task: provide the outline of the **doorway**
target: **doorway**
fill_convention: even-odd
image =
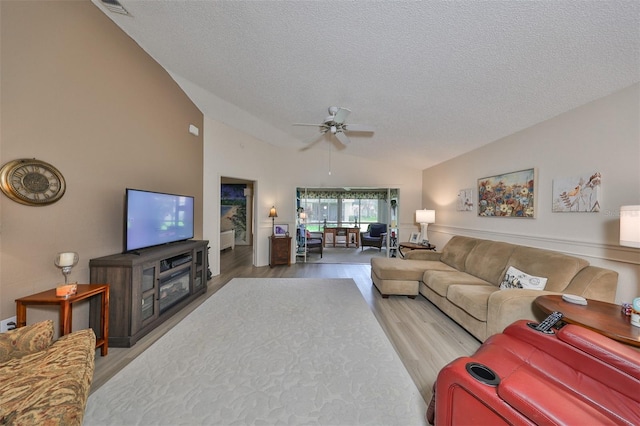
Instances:
[[[240,252],[246,254],[249,249],[252,253],[251,257],[244,255],[239,258],[249,266],[255,262],[254,229],[254,195],[257,182],[240,178],[220,177],[220,255],[236,257],[235,253]],[[220,262],[220,272],[224,272],[222,267],[229,262]]]

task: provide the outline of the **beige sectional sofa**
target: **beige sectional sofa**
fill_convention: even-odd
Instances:
[[[394,295],[405,295],[412,297],[421,294],[482,342],[495,333],[501,333],[506,326],[520,319],[540,320],[543,315],[533,304],[535,298],[544,294],[559,294],[566,293],[613,303],[616,294],[618,274],[614,271],[589,265],[586,260],[556,252],[507,243],[460,236],[455,236],[445,246],[441,252],[418,250],[409,252],[405,259],[395,258],[371,258],[371,275],[373,283],[383,296]],[[500,289],[509,265],[532,276],[548,279],[543,290],[520,288]]]
[[[0,334],[0,424],[23,425],[82,425],[85,408],[93,376],[96,337],[91,329],[77,331],[63,336],[54,342],[53,337],[53,322],[48,320]]]

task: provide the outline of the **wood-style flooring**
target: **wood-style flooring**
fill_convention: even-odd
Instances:
[[[236,246],[235,249],[221,252],[221,274],[209,280],[207,293],[161,325],[135,344],[132,348],[109,348],[109,355],[102,358],[96,350],[96,365],[91,392],[93,392],[209,297],[215,297],[215,292],[235,277],[274,278],[352,278],[355,282],[399,355],[406,368],[427,403],[430,399],[432,386],[440,369],[455,358],[470,355],[480,346],[480,342],[455,323],[421,295],[414,299],[402,296],[392,296],[384,300],[370,280],[370,265],[360,264],[323,264],[301,263],[288,266],[268,267],[252,267],[252,246]]]

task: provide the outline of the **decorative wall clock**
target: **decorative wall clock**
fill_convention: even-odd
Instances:
[[[66,188],[66,184],[63,175],[52,165],[40,160],[34,159],[20,159],[7,162],[0,170],[0,190],[11,199],[22,204],[34,206],[41,206],[51,204],[57,201],[64,195]]]

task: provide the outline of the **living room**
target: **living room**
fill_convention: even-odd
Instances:
[[[0,318],[13,316],[15,299],[48,288],[60,280],[60,270],[52,264],[57,251],[76,250],[81,258],[71,278],[80,282],[89,280],[88,259],[122,251],[122,216],[125,187],[196,195],[196,238],[208,239],[215,254],[220,226],[215,220],[203,222],[203,218],[219,215],[219,176],[235,176],[258,181],[256,211],[265,211],[256,231],[256,266],[268,265],[269,207],[277,204],[281,222],[295,225],[295,188],[309,186],[398,187],[402,198],[399,225],[401,236],[420,230],[413,213],[426,206],[437,211],[437,222],[429,227],[430,239],[440,248],[455,233],[524,242],[544,248],[563,249],[621,273],[617,302],[626,301],[640,293],[640,273],[636,252],[617,245],[617,218],[620,205],[637,204],[640,184],[638,177],[638,83],[632,86],[426,170],[397,167],[392,175],[371,172],[388,168],[387,162],[362,159],[339,152],[295,151],[275,147],[201,113],[163,69],[90,2],[64,2],[60,4],[3,2],[2,163],[18,158],[38,158],[54,164],[68,178],[68,191],[60,202],[43,208],[30,208],[1,197],[3,224]],[[455,197],[460,189],[475,186],[477,179],[497,173],[520,170],[535,166],[538,173],[538,211],[536,219],[524,221],[477,217],[474,213],[455,211]],[[551,180],[557,177],[585,172],[601,172],[605,189],[599,214],[551,213]],[[201,128],[200,137],[187,133],[189,123]],[[217,256],[210,256],[212,273],[220,271]],[[38,22],[36,33],[23,22]],[[78,325],[84,323],[83,314],[73,316]],[[331,175],[327,174],[327,161],[331,153]]]
[[[196,238],[210,240],[212,274],[220,272],[218,249],[221,175],[256,181],[256,220],[254,265],[268,266],[271,220],[267,217],[270,206],[278,206],[279,220],[293,228],[296,220],[295,195],[296,187],[392,187],[400,190],[399,227],[401,236],[420,230],[414,211],[424,208],[436,209],[436,223],[429,225],[429,240],[440,248],[454,235],[466,235],[551,249],[586,258],[592,264],[619,272],[618,304],[640,295],[640,261],[637,250],[618,245],[619,207],[640,203],[640,176],[637,164],[640,157],[640,84],[638,80],[608,95],[498,138],[492,143],[425,169],[390,164],[389,159],[363,159],[344,151],[314,150],[300,151],[274,146],[217,118],[215,114],[204,114],[194,101],[202,89],[193,86],[186,95],[187,83],[170,74],[89,1],[65,2],[0,2],[2,37],[2,116],[0,156],[2,164],[18,158],[37,158],[55,165],[67,180],[67,192],[58,203],[42,207],[23,206],[1,195],[0,320],[15,315],[15,299],[52,288],[63,279],[53,260],[58,251],[77,251],[81,259],[71,274],[71,281],[89,282],[89,259],[122,252],[124,192],[128,187],[196,196]],[[536,170],[537,206],[535,219],[511,219],[478,217],[476,212],[456,211],[456,196],[461,189],[475,188],[479,178],[531,168]],[[599,213],[552,213],[552,180],[596,171],[603,176]],[[74,311],[73,328],[87,327],[89,305],[79,305]],[[30,310],[29,322],[52,318],[52,308]],[[187,132],[190,124],[200,129],[198,136]]]

